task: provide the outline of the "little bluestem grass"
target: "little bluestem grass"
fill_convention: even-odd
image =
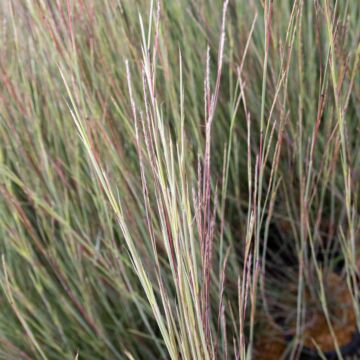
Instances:
[[[360,324],[358,301],[359,252],[360,102],[360,8],[358,1],[300,0],[275,2],[271,0],[179,1],[14,0],[1,2],[0,107],[0,285],[0,359],[252,359],[262,355],[257,343],[268,336],[263,321],[278,329],[278,318],[284,313],[292,313],[294,336],[284,352],[294,359],[300,355],[312,303],[325,316],[338,358],[343,358],[334,325],[337,320],[331,310],[331,294],[325,291],[324,278],[336,269],[351,292],[358,328]]]

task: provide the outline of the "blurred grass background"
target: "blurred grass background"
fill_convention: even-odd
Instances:
[[[321,283],[324,273],[339,267],[353,296],[353,303],[359,325],[356,278],[358,274],[360,143],[359,128],[360,100],[359,62],[360,6],[357,0],[333,1],[209,1],[151,1],[90,0],[68,1],[15,0],[1,2],[0,107],[0,230],[1,268],[0,357],[4,359],[78,359],[252,358],[255,340],[267,336],[262,329],[262,318],[276,318],[279,305],[285,297],[295,297],[291,307],[296,324],[295,341],[289,344],[289,353],[303,343],[302,326],[306,319],[306,288],[315,296],[318,306],[330,315]],[[294,295],[288,295],[289,283],[295,287]]]

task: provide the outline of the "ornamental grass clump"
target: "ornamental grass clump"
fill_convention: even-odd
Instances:
[[[344,359],[359,353],[359,229],[360,7],[357,1],[300,0],[279,2],[234,0],[216,1],[61,1],[15,0],[1,3],[0,106],[0,305],[0,359],[19,359]]]

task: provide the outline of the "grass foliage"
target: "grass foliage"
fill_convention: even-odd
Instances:
[[[277,318],[287,315],[293,330],[293,339],[286,350],[295,359],[304,341],[303,335],[312,303],[325,315],[334,346],[341,358],[329,292],[324,281],[327,273],[339,269],[353,297],[353,306],[360,326],[357,279],[359,274],[360,148],[360,6],[358,0],[283,0],[168,1],[116,0],[14,0],[1,2],[0,107],[0,359],[253,359],[258,341],[268,336],[264,322],[277,326]]]

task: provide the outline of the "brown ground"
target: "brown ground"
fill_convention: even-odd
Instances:
[[[283,334],[273,329],[268,326],[266,333],[269,334],[264,336],[255,344],[255,360],[280,360],[285,351],[286,345]]]
[[[353,334],[356,329],[356,317],[352,301],[352,296],[344,280],[339,276],[335,274],[330,274],[328,278],[329,290],[332,292],[333,300],[336,305],[330,312],[333,316],[332,326],[340,348],[351,341]],[[329,351],[334,350],[334,341],[330,333],[325,317],[323,313],[315,314],[316,318],[312,325],[307,328],[304,334],[304,346],[315,350],[314,340],[318,344],[323,351]]]
[[[339,345],[341,347],[345,345],[351,341],[353,334],[356,329],[356,318],[354,309],[352,303],[352,297],[344,279],[334,273],[328,275],[326,283],[328,292],[331,293],[332,306],[329,310],[331,317],[331,323]],[[326,352],[335,350],[333,337],[332,337],[323,312],[318,312],[311,323],[304,332],[304,346],[310,349],[316,350],[315,343],[319,346],[322,351]],[[255,359],[260,360],[279,360],[284,353],[286,346],[284,336],[280,331],[275,329],[266,323],[265,327],[264,336],[255,345]]]

